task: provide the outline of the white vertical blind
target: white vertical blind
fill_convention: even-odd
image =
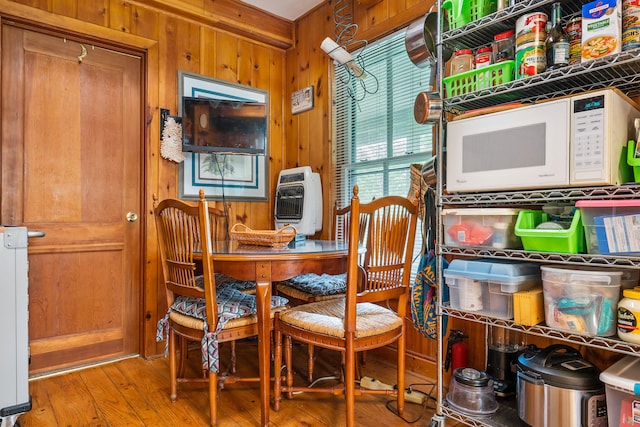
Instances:
[[[419,68],[411,62],[406,51],[404,39],[405,30],[401,30],[383,39],[370,44],[363,51],[353,53],[364,64],[365,78],[361,80],[350,77],[347,70],[335,62],[333,107],[336,160],[334,174],[339,206],[344,206],[349,203],[353,186],[358,185],[360,198],[363,203],[385,195],[396,195],[407,196],[410,188],[410,164],[415,163],[423,164],[432,157],[433,125],[420,125],[415,121],[413,111],[415,98],[420,92],[433,90],[430,85],[428,68]],[[421,232],[416,239],[415,257],[419,255],[422,245]]]

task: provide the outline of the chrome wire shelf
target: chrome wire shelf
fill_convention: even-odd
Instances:
[[[466,415],[444,405],[441,408],[443,414],[450,418],[468,425],[476,427],[517,427],[521,426],[526,427],[526,424],[520,421],[516,409],[506,405],[501,404],[497,412],[488,417],[486,416],[474,416]]]
[[[534,252],[522,250],[509,249],[499,250],[489,248],[471,247],[460,247],[444,245],[438,245],[439,254],[444,255],[449,255],[473,257],[484,257],[548,263],[557,263],[577,265],[589,265],[597,267],[609,267],[640,268],[640,257],[628,256],[614,256],[594,254],[573,254],[549,252]]]
[[[455,318],[501,327],[543,337],[548,337],[567,342],[596,348],[605,349],[619,353],[637,356],[640,352],[640,345],[635,344],[610,337],[597,337],[574,334],[547,327],[543,325],[529,326],[520,325],[510,320],[499,319],[481,315],[476,313],[458,310],[450,308],[447,302],[441,306],[444,315],[445,314]]]
[[[571,201],[583,199],[618,199],[640,197],[640,184],[639,183],[620,186],[593,187],[579,188],[564,188],[554,189],[505,192],[470,193],[442,194],[441,201],[443,205],[466,205],[473,204],[474,206],[504,204],[532,204],[545,203],[551,201]]]
[[[513,5],[474,21],[466,25],[442,33],[442,40],[445,44],[454,48],[476,48],[481,46],[490,44],[495,34],[511,29],[515,29],[516,22],[518,17],[526,13],[542,11],[551,17],[551,4],[559,0],[526,0],[517,2]],[[582,1],[578,0],[561,1],[563,10],[564,17],[568,19],[581,12]]]
[[[488,107],[511,102],[532,103],[556,97],[615,86],[630,97],[640,96],[640,47],[582,63],[560,68],[522,79],[516,80],[485,89],[447,98],[445,93],[444,110],[450,113],[459,114],[469,110]],[[462,48],[475,48],[490,44],[495,34],[508,29],[514,29],[517,18],[526,12],[541,11],[550,14],[551,4],[556,0],[530,0],[516,3],[512,6],[482,18],[469,24],[442,34],[442,43],[455,49]],[[581,1],[570,0],[562,3],[566,16],[579,13],[581,6]]]

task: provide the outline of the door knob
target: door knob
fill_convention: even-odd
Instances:
[[[128,212],[126,216],[127,221],[131,222],[135,222],[138,218],[138,217],[137,213],[133,212]]]

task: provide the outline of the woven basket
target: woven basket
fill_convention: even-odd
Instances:
[[[254,230],[241,223],[236,223],[230,231],[231,239],[236,240],[241,244],[248,245],[275,247],[284,247],[296,236],[296,229],[292,226],[288,225],[276,230]]]

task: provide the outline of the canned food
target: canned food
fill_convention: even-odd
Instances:
[[[546,49],[545,45],[546,33],[545,29],[548,18],[546,14],[539,12],[522,15],[516,22],[516,78],[522,78],[538,74],[546,70]]]
[[[622,49],[625,50],[640,47],[640,0],[623,0],[622,23]]]
[[[565,29],[567,33],[569,38],[570,48],[569,65],[577,64],[581,62],[582,33],[582,17],[575,17],[569,21]]]

